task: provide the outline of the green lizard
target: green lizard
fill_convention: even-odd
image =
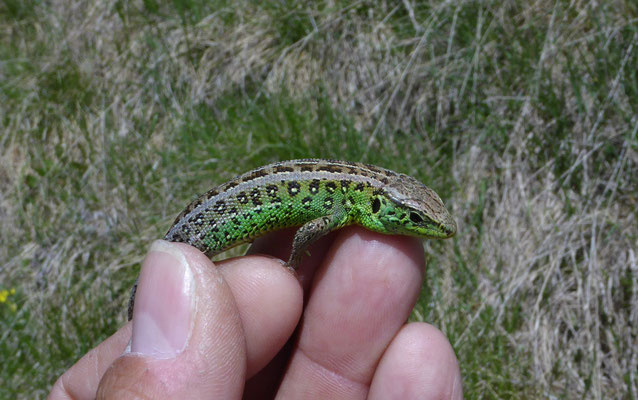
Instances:
[[[199,197],[180,213],[163,239],[170,241],[188,243],[210,256],[279,229],[295,226],[301,226],[294,237],[291,254],[287,264],[291,268],[295,268],[309,245],[330,231],[352,224],[357,224],[375,232],[433,238],[450,238],[456,233],[456,224],[436,193],[412,177],[371,165],[342,161],[314,159],[278,162],[255,169],[212,189]],[[129,320],[131,320],[137,283],[135,283],[129,304]]]

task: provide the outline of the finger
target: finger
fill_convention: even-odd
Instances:
[[[460,372],[457,360],[453,350],[447,339],[439,330],[428,324],[422,323],[412,323],[403,327],[394,339],[384,354],[375,373],[369,393],[368,399],[372,400],[381,399],[387,400],[434,399],[444,399],[459,400],[463,398]]]
[[[381,235],[358,228],[349,228],[340,232],[315,279],[304,314],[298,343],[278,394],[283,398],[309,398],[354,399],[365,398],[377,364],[386,347],[407,319],[418,296],[422,280],[424,263],[422,246],[418,240],[405,237]]]
[[[278,260],[268,257],[248,256],[224,261],[217,264],[232,292],[239,312],[246,340],[247,370],[248,379],[264,367],[281,349],[292,334],[300,318],[303,304],[303,292],[296,277]]]
[[[265,254],[273,256],[285,261],[289,258],[292,248],[292,244],[294,236],[298,228],[288,228],[256,239],[249,249],[247,254]],[[333,242],[337,232],[332,232],[313,243],[309,248],[306,256],[302,258],[300,265],[295,266],[295,271],[298,279],[301,283],[304,290],[308,290],[312,281],[313,275],[321,263],[325,255]]]
[[[55,383],[48,398],[50,400],[60,400],[73,399],[78,400],[87,399],[85,400],[94,399],[98,385],[106,369],[122,354],[130,339],[132,326],[132,323],[128,323],[115,333],[86,354],[58,379]]]
[[[301,310],[301,290],[297,281],[279,261],[262,257],[249,257],[221,262],[219,270],[232,292],[244,328],[247,351],[247,367],[249,371],[256,371],[272,357],[291,334],[298,321]],[[131,336],[131,324],[129,323],[110,338],[91,351],[57,381],[49,398],[61,399],[72,398],[94,398],[99,382],[108,366],[121,355]],[[151,299],[153,304],[159,304],[168,291],[164,290],[158,295],[145,296]],[[204,257],[197,250],[184,245],[177,246],[183,246],[186,253],[194,253],[195,257]],[[204,271],[214,269],[206,258],[200,260]],[[136,302],[142,304],[145,300],[144,293]],[[205,292],[210,289],[202,287],[197,292]],[[141,279],[147,284],[147,272]],[[160,277],[171,274],[162,274],[161,267],[158,271]],[[149,257],[145,262],[145,270],[147,263],[154,261]],[[157,289],[157,285],[151,285],[151,289]]]
[[[140,276],[133,315],[130,351],[116,360],[106,372],[98,387],[97,398],[200,398],[216,395],[229,399],[240,398],[243,385],[246,359],[244,338],[238,311],[231,292],[222,275],[203,254],[190,246],[162,241],[156,241],[144,262]]]
[[[271,361],[247,382],[244,391],[244,399],[254,399],[273,398],[276,393],[293,349],[292,343],[288,342]],[[333,232],[321,238],[310,246],[307,256],[303,257],[300,264],[295,269],[299,281],[303,287],[304,291],[309,291],[314,274],[326,255],[335,239],[337,232]],[[287,261],[291,252],[293,238],[297,228],[290,228],[275,232],[257,239],[248,250],[247,254],[267,254]]]

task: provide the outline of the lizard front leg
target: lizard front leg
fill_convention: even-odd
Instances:
[[[318,239],[330,232],[346,225],[348,221],[345,211],[341,211],[314,219],[301,226],[296,233],[294,238],[290,257],[286,264],[288,268],[295,269],[299,266],[301,259],[309,246]]]

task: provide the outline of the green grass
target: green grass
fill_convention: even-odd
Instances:
[[[88,0],[71,7],[43,2],[0,1],[0,242],[0,398],[44,398],[55,379],[77,359],[124,323],[127,297],[148,244],[164,232],[180,209],[197,194],[247,169],[278,160],[308,157],[338,158],[373,163],[416,176],[438,191],[457,219],[459,231],[454,240],[424,243],[428,258],[427,279],[412,319],[433,323],[449,337],[460,361],[466,398],[636,398],[638,386],[636,343],[638,310],[636,265],[638,174],[638,8],[629,0],[598,4],[566,2],[427,2],[296,2],[156,1],[103,3]]]

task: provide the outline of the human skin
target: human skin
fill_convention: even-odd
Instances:
[[[134,398],[305,399],[462,399],[460,372],[455,354],[445,336],[433,326],[423,323],[405,323],[419,295],[424,273],[423,249],[419,240],[400,236],[381,235],[353,226],[334,233],[316,243],[295,274],[284,267],[281,259],[287,259],[293,232],[289,230],[269,235],[255,242],[247,256],[213,263],[199,251],[187,245],[162,241],[155,242],[143,263],[133,320],[88,353],[58,379],[49,395],[50,399]]]

